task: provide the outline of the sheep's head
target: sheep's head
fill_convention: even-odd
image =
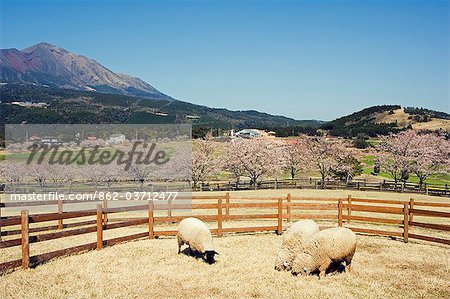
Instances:
[[[217,253],[217,255],[220,254],[213,250],[208,250],[203,253],[203,258],[208,264],[212,264],[216,262],[215,261],[214,257]]]
[[[292,274],[297,275],[308,275],[314,270],[313,267],[312,259],[311,255],[303,253],[299,253],[294,261],[292,268]]]
[[[276,260],[275,263],[275,270],[280,271],[288,271],[291,269],[291,265],[286,261],[286,258],[285,258],[280,255],[278,255]]]

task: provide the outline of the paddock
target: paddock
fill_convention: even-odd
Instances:
[[[217,263],[211,266],[191,257],[177,254],[177,243],[172,233],[177,226],[177,211],[173,211],[169,222],[154,223],[155,239],[149,239],[149,225],[146,210],[107,214],[112,227],[123,220],[115,217],[139,217],[144,223],[102,231],[103,248],[68,256],[55,255],[47,261],[29,269],[14,268],[0,276],[0,297],[7,298],[20,296],[27,297],[57,298],[66,297],[137,297],[148,296],[153,298],[186,296],[215,298],[222,297],[240,298],[259,297],[326,297],[343,296],[351,298],[379,298],[383,297],[404,298],[442,298],[450,296],[450,285],[448,278],[450,271],[449,247],[445,242],[449,239],[448,226],[448,203],[445,198],[417,195],[414,199],[416,203],[426,203],[424,207],[414,206],[412,210],[437,209],[437,216],[432,212],[404,221],[405,211],[409,211],[410,195],[374,192],[356,192],[325,190],[294,190],[289,201],[286,195],[292,190],[237,191],[231,193],[228,208],[225,197],[219,210],[217,201],[224,193],[195,193],[195,196],[212,196],[212,199],[201,199],[202,208],[209,208],[209,224],[216,235],[220,233],[221,237],[214,238],[218,253]],[[358,234],[358,248],[352,266],[352,272],[331,275],[320,281],[317,276],[296,277],[286,272],[274,271],[274,261],[282,236],[274,233],[280,233],[296,219],[315,216],[322,227],[341,225],[365,230],[373,235]],[[31,253],[40,255],[92,242],[95,249],[99,225],[85,234],[61,237],[72,228],[31,233],[39,242],[31,243]],[[3,261],[21,257],[20,248],[14,246],[1,249]],[[108,246],[108,240],[132,235],[143,235],[134,241]],[[5,235],[2,244],[13,244],[18,235]],[[414,236],[427,236],[428,240],[405,237],[405,231]],[[414,222],[427,223],[429,227],[408,226]],[[259,232],[247,232],[249,227],[264,228]],[[161,214],[153,219],[164,219],[166,211],[155,211]],[[373,200],[381,201],[385,208],[375,207]],[[64,225],[69,225],[77,219],[64,219]],[[101,228],[109,227],[102,224],[105,219],[97,217]],[[382,231],[387,232],[386,236],[376,236],[372,234]],[[260,199],[255,202],[249,205],[249,198]],[[281,211],[278,197],[282,197]],[[353,201],[348,205],[349,196]],[[349,207],[353,208],[349,217]],[[198,214],[200,209],[191,212]]]
[[[25,270],[21,269],[0,277],[0,298],[22,298],[87,298],[91,297],[130,298],[137,297],[160,298],[188,297],[197,298],[278,298],[282,297],[293,298],[329,298],[334,297],[359,298],[448,298],[450,294],[450,284],[448,278],[450,271],[450,261],[449,248],[443,245],[395,241],[383,237],[358,235],[358,248],[353,261],[351,272],[331,275],[320,281],[317,276],[296,277],[287,272],[274,271],[274,261],[277,249],[281,241],[281,237],[274,234],[261,233],[252,235],[228,235],[214,240],[219,253],[216,264],[208,265],[200,260],[177,253],[177,246],[175,238],[169,237],[153,240],[140,240],[117,245],[100,250],[56,259],[32,269]]]

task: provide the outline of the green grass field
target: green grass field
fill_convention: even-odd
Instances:
[[[429,184],[450,184],[450,175],[446,174],[436,174],[431,176],[425,181]],[[371,155],[368,155],[363,157],[362,161],[365,165],[363,172],[363,174],[370,175],[373,170],[373,167],[375,163],[375,156]],[[408,182],[413,183],[417,183],[420,181],[419,180],[416,175],[412,174],[411,173]],[[378,176],[381,177],[388,179],[392,179],[392,178],[389,174],[384,172],[380,172]]]

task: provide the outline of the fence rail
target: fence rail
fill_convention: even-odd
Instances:
[[[441,232],[450,232],[450,225],[446,224],[427,222],[423,217],[446,220],[450,218],[450,212],[423,209],[424,207],[450,209],[449,203],[407,201],[357,198],[325,198],[284,196],[265,198],[231,198],[229,193],[217,196],[192,196],[193,203],[189,206],[196,210],[214,211],[214,214],[182,215],[173,216],[172,212],[185,210],[187,206],[185,202],[179,203],[175,200],[164,205],[149,203],[126,207],[108,208],[105,202],[97,204],[96,209],[64,212],[60,203],[54,203],[58,209],[58,213],[31,214],[26,210],[22,210],[20,216],[3,217],[0,221],[1,228],[20,225],[20,229],[15,228],[1,231],[4,236],[19,236],[8,240],[0,241],[0,250],[12,247],[20,247],[22,258],[1,263],[0,272],[21,266],[25,268],[42,263],[56,257],[94,249],[100,250],[104,247],[131,240],[145,238],[151,239],[162,236],[174,236],[177,230],[160,230],[157,224],[178,222],[187,217],[195,217],[208,222],[215,222],[217,226],[211,229],[212,233],[220,237],[225,233],[258,232],[273,231],[280,235],[287,223],[299,219],[313,219],[331,222],[340,226],[345,226],[358,233],[386,236],[401,238],[407,243],[410,238],[450,245],[450,239],[416,233],[409,231],[415,227]],[[36,255],[30,255],[30,244],[93,233],[98,237],[95,242]],[[146,231],[105,240],[104,231],[127,227],[147,225]],[[223,227],[224,221],[265,220],[267,225]],[[116,218],[110,216],[131,211],[147,211],[148,216],[135,218],[128,217]],[[42,227],[30,227],[33,223],[56,221],[58,225],[49,225]],[[68,219],[87,218],[92,216],[94,219],[65,224],[61,221]],[[155,212],[167,209],[167,215],[156,215]],[[377,225],[377,227],[363,227],[361,225]],[[203,200],[208,200],[213,202],[194,203]]]
[[[229,182],[209,182],[203,183],[193,189],[195,191],[232,191],[243,190],[266,189],[339,189],[370,191],[403,192],[450,197],[450,189],[448,184],[431,184],[425,183],[421,185],[416,183],[396,182],[392,180],[385,180],[378,182],[372,182],[365,179],[354,179],[349,182],[344,182],[336,180],[327,180],[323,182],[317,178],[300,178],[292,180],[291,179],[259,181],[256,185],[251,185],[250,182],[241,182],[237,183]]]
[[[170,191],[174,188],[177,191],[231,191],[243,190],[266,189],[338,189],[370,191],[403,192],[450,197],[450,188],[449,184],[443,184],[425,183],[421,185],[417,183],[403,182],[396,182],[387,178],[376,182],[365,179],[354,179],[348,182],[331,179],[323,181],[319,178],[313,177],[307,178],[285,179],[279,179],[258,181],[254,186],[249,181],[231,182],[215,181],[203,182],[192,188],[188,184],[169,186],[171,185],[164,185],[164,182],[157,182],[154,184],[150,184],[146,187],[151,187],[152,191],[159,192]],[[89,185],[85,182],[81,182],[83,187],[88,187],[82,192],[93,192],[91,190],[115,192],[121,192],[125,188],[132,189],[134,184],[138,190],[138,182],[126,180],[115,181],[116,186]],[[20,193],[25,193],[37,190],[46,191],[54,191],[65,187],[60,183],[50,183],[46,186],[42,187],[32,183],[21,182],[20,187]],[[11,203],[7,206],[28,206],[29,204],[25,202],[19,203]],[[16,192],[16,185],[6,186],[11,190]],[[63,189],[67,194],[72,190]],[[49,204],[44,202],[42,205]],[[5,191],[0,190],[0,193]]]

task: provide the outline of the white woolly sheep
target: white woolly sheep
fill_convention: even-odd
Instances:
[[[278,252],[277,257],[275,263],[275,269],[279,271],[284,270],[290,271],[295,257],[300,251],[304,249],[309,242],[312,236],[319,232],[319,227],[314,221],[310,220],[301,220],[291,225],[291,227],[284,233],[281,247]]]
[[[197,255],[202,257],[207,263],[211,264],[215,262],[214,258],[215,254],[219,254],[215,251],[212,236],[210,230],[206,224],[202,221],[196,218],[186,218],[180,222],[177,234],[178,246],[178,254],[182,253],[181,252],[181,246],[184,244],[188,245],[191,252]]]
[[[338,263],[345,262],[345,271],[350,271],[350,267],[356,248],[356,236],[354,232],[349,229],[341,227],[336,227],[323,230],[316,234],[306,248],[306,249],[299,253],[294,260],[292,267],[292,273],[295,275],[300,274],[307,275],[318,270],[320,279],[324,277],[329,266],[333,263]]]

